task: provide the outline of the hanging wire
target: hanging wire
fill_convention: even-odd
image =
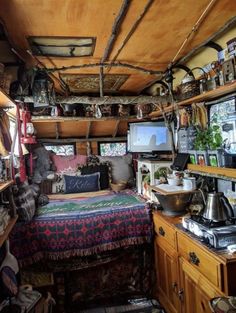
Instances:
[[[211,0],[210,2],[205,9],[198,19],[196,23],[194,25],[189,33],[180,47],[173,59],[172,62],[173,63],[175,62],[180,53],[183,49],[187,43],[192,34],[196,32],[200,25],[202,21],[207,14],[210,10],[213,5],[217,0]]]

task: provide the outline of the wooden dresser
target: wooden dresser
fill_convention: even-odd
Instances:
[[[209,248],[192,235],[181,228],[181,218],[177,217],[169,217],[164,215],[160,212],[154,212],[153,214],[155,233],[155,261],[157,280],[157,297],[168,313],[210,313],[209,300],[215,296],[226,295],[236,295],[236,254],[231,255],[225,250],[219,251]]]

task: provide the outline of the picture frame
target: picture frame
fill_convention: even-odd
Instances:
[[[204,166],[209,165],[208,158],[208,156],[207,151],[198,151],[196,152],[197,154],[197,164],[201,166]]]
[[[218,159],[217,154],[209,154],[209,165],[215,167],[219,166],[218,165]]]
[[[195,164],[196,166],[197,162],[197,155],[195,150],[188,150],[189,156],[189,161],[191,164]]]

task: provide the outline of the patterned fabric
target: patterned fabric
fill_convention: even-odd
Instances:
[[[92,192],[100,190],[100,173],[95,173],[90,175],[72,176],[64,175],[65,189],[65,193],[75,193]]]
[[[1,269],[0,274],[0,286],[4,296],[7,297],[12,297],[17,295],[18,290],[18,286],[16,276],[14,271],[11,267],[7,266],[5,266]]]
[[[64,193],[65,191],[65,186],[64,175],[75,176],[80,175],[80,173],[78,172],[73,171],[69,170],[66,170],[59,173],[55,173],[56,175],[56,181],[55,179],[52,183],[52,188],[50,193],[56,194],[59,193]]]
[[[56,167],[56,171],[59,172],[61,172],[68,171],[68,170],[76,172],[77,168],[79,164],[81,165],[86,164],[87,160],[87,156],[85,155],[78,155],[68,156],[52,155],[52,159]]]
[[[110,191],[106,195],[96,196],[89,198],[77,198],[66,200],[59,200],[51,201],[45,206],[37,209],[37,213],[32,221],[26,224],[20,223],[16,224],[10,236],[12,253],[14,254],[21,266],[25,264],[29,264],[41,259],[60,259],[78,256],[92,255],[97,253],[131,245],[136,245],[151,242],[152,228],[151,216],[149,211],[145,206],[145,201],[133,193],[126,191],[116,194]]]
[[[111,180],[111,172],[110,163],[108,162],[104,162],[100,163],[89,163],[85,165],[79,167],[78,169],[81,173],[81,175],[93,174],[94,173],[99,172],[100,174],[100,188],[101,190],[109,188]]]

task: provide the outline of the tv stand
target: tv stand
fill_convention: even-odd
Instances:
[[[161,160],[161,159],[160,155],[154,154],[141,154],[140,159],[149,160]]]

